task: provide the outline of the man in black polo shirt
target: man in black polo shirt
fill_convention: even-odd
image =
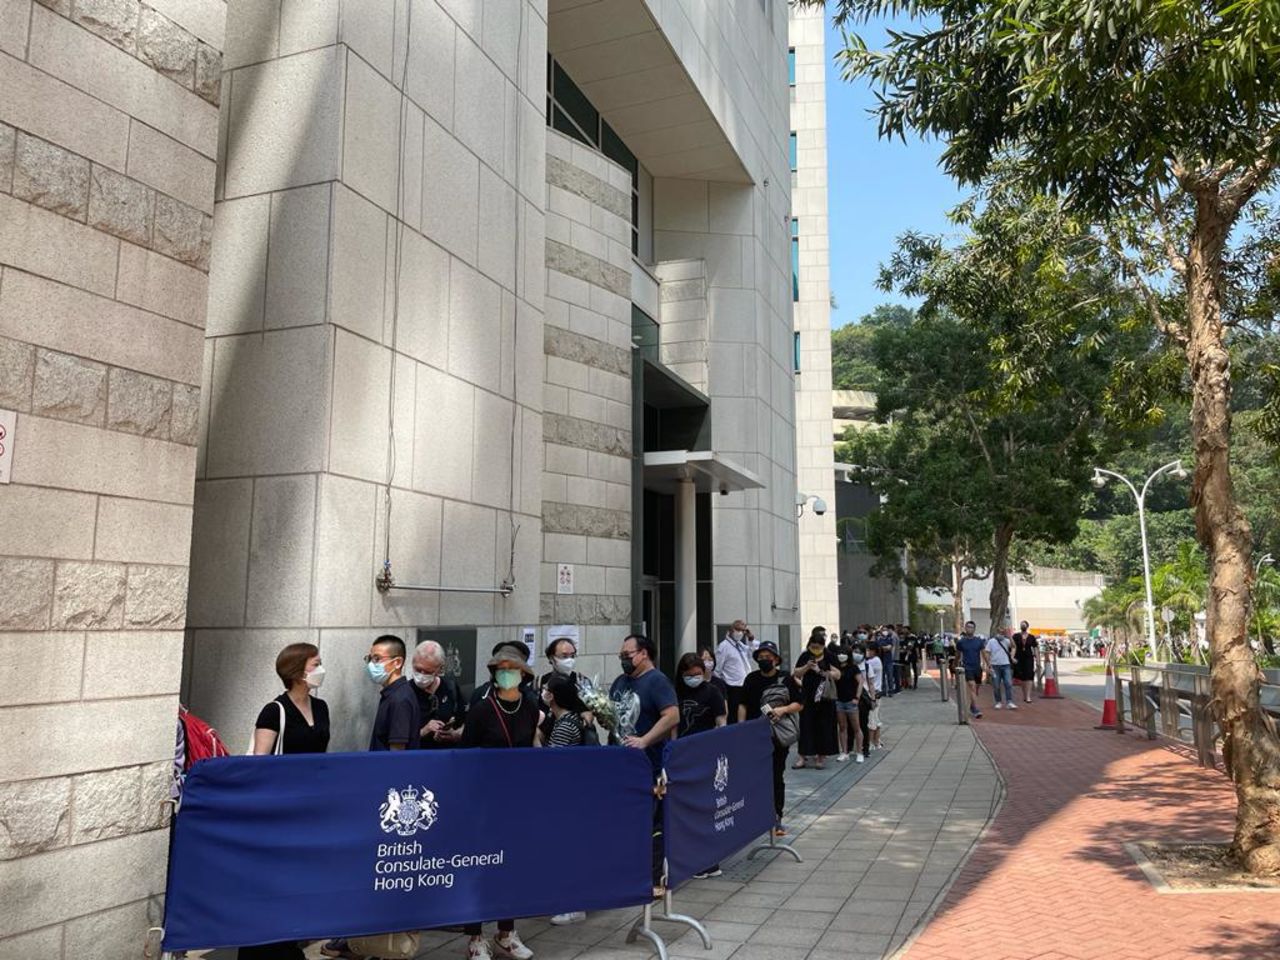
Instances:
[[[413,687],[403,675],[406,655],[405,645],[401,639],[392,635],[382,635],[374,641],[365,660],[368,677],[381,688],[369,749],[373,751],[416,749],[420,746],[420,730],[421,724],[419,703]]]
[[[446,654],[440,644],[432,639],[418,643],[412,655],[412,681],[419,706],[421,723],[421,748],[426,749],[440,749],[456,747],[459,741],[467,707],[456,678],[446,672]]]

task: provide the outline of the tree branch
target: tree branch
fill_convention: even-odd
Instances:
[[[1188,334],[1181,324],[1165,318],[1156,293],[1145,280],[1143,268],[1125,252],[1123,246],[1114,235],[1110,227],[1103,227],[1112,252],[1130,271],[1151,313],[1154,324],[1164,335],[1171,337],[1181,345],[1187,344]]]
[[[1178,250],[1173,240],[1173,235],[1168,221],[1164,201],[1157,190],[1151,198],[1151,207],[1159,226],[1159,230],[1170,264],[1174,271],[1184,276],[1187,266],[1185,257]]]
[[[1270,155],[1273,149],[1274,139],[1269,138],[1263,148],[1263,155],[1241,173],[1230,181],[1223,185],[1219,197],[1219,209],[1229,220],[1234,218],[1240,210],[1261,188],[1275,168],[1275,161]]]

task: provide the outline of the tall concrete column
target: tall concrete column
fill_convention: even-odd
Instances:
[[[675,627],[679,653],[696,651],[697,641],[696,517],[696,488],[692,480],[682,480],[677,483],[675,501]]]

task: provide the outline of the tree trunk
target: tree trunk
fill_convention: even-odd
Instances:
[[[964,588],[967,578],[964,572],[963,562],[956,562],[952,563],[953,597],[953,608],[954,630],[957,634],[962,633],[965,621],[964,612]]]
[[[1232,219],[1220,209],[1217,189],[1198,191],[1195,224],[1187,260],[1186,281],[1188,324],[1186,350],[1193,385],[1191,431],[1196,459],[1191,498],[1198,538],[1210,559],[1211,569],[1206,609],[1206,632],[1210,643],[1212,700],[1223,733],[1224,760],[1236,787],[1237,809],[1233,849],[1247,871],[1259,875],[1280,875],[1280,744],[1259,706],[1259,685],[1262,678],[1247,640],[1252,582],[1252,533],[1236,501],[1230,470],[1231,404],[1230,358],[1221,317],[1224,249]]]
[[[1013,525],[1003,524],[997,527],[994,536],[994,557],[991,569],[992,583],[989,596],[991,620],[991,633],[995,634],[1003,630],[1008,612],[1009,593],[1008,572],[1008,561],[1014,530]]]

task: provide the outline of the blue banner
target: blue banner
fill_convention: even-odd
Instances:
[[[646,903],[651,899],[652,771],[647,757],[637,749],[586,748],[428,751],[225,758],[202,762],[188,775],[172,847],[166,904],[164,949],[174,951],[412,930],[505,918],[613,908]]]
[[[664,766],[668,781],[664,810],[664,836],[670,885],[675,886],[724,859],[765,835],[774,824],[772,776],[772,736],[767,718],[736,724],[670,742],[665,749]]]

